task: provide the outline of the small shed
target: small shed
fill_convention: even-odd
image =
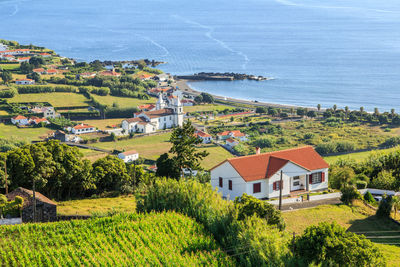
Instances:
[[[36,222],[43,222],[56,221],[57,217],[57,204],[38,192],[35,192],[36,204]],[[9,201],[14,200],[16,196],[21,196],[24,200],[22,211],[22,222],[29,222],[33,221],[33,191],[20,187],[18,188],[6,195]]]

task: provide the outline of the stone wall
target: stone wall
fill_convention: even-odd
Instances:
[[[46,203],[41,202],[37,202],[36,209],[36,222],[49,222],[56,221],[57,219],[57,206]],[[22,221],[25,222],[32,222],[33,220],[33,205],[29,205],[29,206],[24,207],[22,211]]]

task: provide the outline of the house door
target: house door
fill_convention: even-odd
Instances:
[[[292,182],[291,183],[291,191],[300,190],[301,188],[300,181],[300,177],[298,176],[293,176],[295,177],[291,177]]]

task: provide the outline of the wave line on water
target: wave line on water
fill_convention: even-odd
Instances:
[[[166,47],[164,46],[163,46],[149,37],[147,36],[145,36],[141,34],[134,34],[137,36],[148,41],[152,44],[156,46],[164,51],[164,54],[160,56],[162,57],[166,57],[170,55],[170,53]]]
[[[172,15],[170,16],[174,18],[183,21],[184,23],[193,25],[206,30],[205,36],[211,40],[217,43],[223,48],[231,52],[232,53],[236,54],[243,58],[244,62],[241,67],[245,70],[248,63],[250,61],[247,55],[241,51],[238,51],[232,48],[222,40],[216,38],[212,35],[214,31],[214,27],[208,26],[185,18],[178,15]]]
[[[365,8],[346,6],[330,6],[312,5],[308,5],[294,2],[287,0],[275,0],[275,2],[288,6],[295,6],[309,8],[331,9],[353,10],[360,11],[369,11],[381,13],[391,13],[395,14],[400,12],[389,10],[377,9],[369,8]]]

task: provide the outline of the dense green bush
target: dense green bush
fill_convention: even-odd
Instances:
[[[14,87],[10,87],[12,88],[1,90],[0,91],[0,98],[10,98],[14,97],[17,93],[17,91]]]
[[[246,217],[250,217],[254,215],[266,220],[269,225],[273,225],[277,226],[280,230],[284,230],[285,224],[280,211],[276,209],[273,205],[265,201],[260,200],[252,196],[246,195],[248,194],[244,194],[240,197],[236,198],[234,202],[235,206],[238,211],[238,219],[241,220],[245,219]]]
[[[370,187],[374,188],[390,190],[397,190],[399,187],[399,181],[394,177],[392,171],[383,170],[382,171],[378,173],[378,174],[375,178],[374,177],[370,183]]]
[[[365,181],[363,181],[359,180],[355,182],[356,188],[359,189],[363,189],[367,188],[368,183]]]
[[[392,196],[383,196],[382,200],[379,203],[379,205],[376,215],[380,217],[384,217],[389,218],[393,207],[393,201]]]
[[[205,226],[207,230],[211,232],[219,243],[224,247],[229,254],[233,255],[241,266],[283,266],[285,261],[290,259],[290,254],[287,246],[289,238],[275,227],[269,226],[265,220],[255,217],[246,217],[243,221],[237,220],[237,212],[232,202],[223,200],[219,194],[213,190],[209,184],[202,184],[193,180],[182,180],[178,181],[170,179],[160,179],[155,181],[154,186],[148,187],[147,191],[138,196],[138,210],[143,212],[173,210],[194,218]]]
[[[362,199],[362,197],[361,195],[355,187],[350,185],[346,185],[341,188],[341,195],[342,193],[340,200],[347,205],[351,204],[354,200],[358,199]]]
[[[375,200],[372,195],[368,190],[364,195],[364,200],[368,203],[375,203]]]
[[[300,261],[303,260],[308,264],[313,265],[313,264],[325,266],[385,266],[385,260],[379,249],[370,241],[363,237],[347,231],[336,223],[329,224],[331,223],[324,222],[319,224],[318,226],[310,226],[305,230],[303,235],[296,237],[293,246],[294,254]]]
[[[7,216],[16,217],[20,217],[20,213],[24,202],[23,198],[17,195],[13,201],[8,201],[5,195],[0,194],[0,218],[6,217]]]
[[[54,85],[18,85],[17,87],[18,93],[23,94],[38,93],[42,93],[61,92],[76,92],[77,88],[72,86],[62,85],[52,86]]]

